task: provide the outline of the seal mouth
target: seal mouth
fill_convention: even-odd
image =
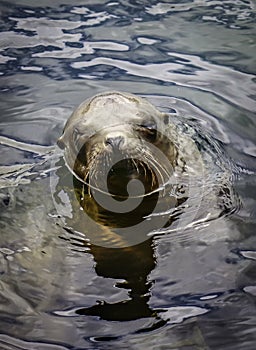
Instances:
[[[124,156],[128,157],[116,161],[111,168],[107,175],[107,194],[108,194],[117,198],[127,198],[131,196],[134,197],[141,197],[152,193],[157,191],[159,187],[159,183],[157,175],[154,170],[147,162],[143,162],[135,157],[130,157],[127,155]],[[86,181],[90,187],[95,188],[99,191],[104,192],[104,176],[100,176],[99,172],[97,170],[100,165],[100,169],[104,168],[108,166],[108,162],[112,162],[114,157],[108,154],[104,159],[106,164],[96,164],[91,167],[91,171],[88,177],[88,181]],[[141,182],[144,187],[144,191],[141,193],[137,193],[134,195],[128,194],[128,185],[131,180],[136,180]]]
[[[113,196],[117,199],[138,198],[151,195],[156,192],[160,192],[168,183],[173,170],[169,160],[155,147],[150,143],[140,140],[135,142],[134,138],[132,143],[126,140],[124,141],[119,137],[114,140],[109,140],[104,145],[97,142],[93,145],[92,140],[85,142],[78,153],[72,168],[67,164],[71,171],[78,180],[93,189],[106,195]],[[135,193],[128,193],[128,185],[131,180],[138,180],[145,188]],[[125,147],[121,146],[125,143]]]

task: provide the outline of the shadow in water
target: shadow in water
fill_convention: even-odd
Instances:
[[[95,270],[98,275],[106,278],[121,279],[121,282],[117,282],[115,286],[119,288],[123,288],[129,290],[128,294],[130,299],[115,303],[98,302],[98,304],[88,308],[82,308],[76,311],[77,314],[98,316],[103,319],[113,321],[126,321],[155,316],[157,315],[147,304],[150,297],[150,288],[152,284],[148,278],[149,274],[155,267],[156,262],[152,245],[152,238],[139,244],[131,247],[123,248],[108,248],[92,245],[90,249],[96,263]]]

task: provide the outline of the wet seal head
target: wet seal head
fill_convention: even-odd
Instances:
[[[81,104],[66,123],[63,134],[58,141],[58,145],[64,149],[66,164],[74,175],[81,181],[99,191],[110,193],[106,186],[106,176],[109,176],[108,185],[111,194],[121,197],[127,195],[127,191],[120,187],[120,183],[117,178],[124,170],[128,182],[132,180],[134,185],[137,178],[147,186],[142,193],[138,192],[139,188],[135,186],[136,190],[131,195],[136,198],[151,192],[159,187],[159,178],[162,186],[169,178],[176,161],[177,150],[170,137],[163,132],[166,128],[164,115],[146,100],[128,93],[110,92],[97,95]]]

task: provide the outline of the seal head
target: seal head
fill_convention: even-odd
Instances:
[[[140,179],[144,184],[148,182],[148,191],[151,191],[158,186],[157,176],[152,169],[156,169],[162,178],[168,179],[170,175],[170,164],[174,165],[177,151],[170,138],[166,138],[161,131],[166,129],[165,120],[165,115],[159,111],[145,99],[124,92],[106,92],[95,96],[82,103],[73,113],[65,126],[63,134],[58,141],[58,145],[64,149],[65,159],[68,167],[78,179],[86,184],[90,184],[90,177],[94,177],[96,187],[101,188],[99,169],[111,163],[116,165],[112,170],[112,184],[115,183],[115,176],[120,179],[120,175],[124,169],[127,182],[131,179]],[[160,149],[166,160],[159,160],[150,145],[154,145],[156,149]],[[115,191],[117,195],[121,191],[116,180]],[[168,128],[172,127],[168,119]]]

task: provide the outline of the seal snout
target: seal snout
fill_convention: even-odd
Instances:
[[[105,145],[107,146],[111,146],[114,149],[119,149],[123,146],[125,141],[123,136],[115,136],[113,137],[109,136],[111,137],[106,137],[105,141]]]

